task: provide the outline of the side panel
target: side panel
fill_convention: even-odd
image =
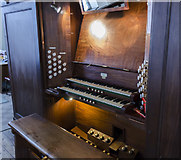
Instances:
[[[10,70],[13,98],[14,112],[24,116],[34,113],[42,114],[42,89],[41,76],[40,65],[39,44],[37,27],[36,10],[36,4],[32,2],[28,2],[26,3],[18,3],[12,4],[3,8],[5,25],[7,41],[7,48],[9,56],[9,70]]]
[[[179,38],[179,7],[179,3],[172,3],[171,10],[170,22],[169,33],[168,48],[167,63],[165,67],[166,68],[165,81],[165,86],[163,89],[162,110],[161,121],[160,142],[160,156],[162,157],[173,158],[180,158],[181,155],[179,155],[181,150],[180,151],[179,133],[180,135],[179,128],[179,119],[180,115],[179,110],[179,61],[179,44],[178,46]]]
[[[147,145],[146,143],[147,151],[147,157],[168,158],[180,158],[179,127],[180,114],[179,111],[179,3],[164,2],[166,3],[154,3],[153,8],[153,19],[151,36],[149,73],[148,86],[148,93],[147,116]]]

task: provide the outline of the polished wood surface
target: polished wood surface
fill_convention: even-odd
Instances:
[[[78,101],[76,101],[75,111],[76,125],[77,126],[81,128],[84,132],[87,132],[90,128],[94,128],[110,136],[115,137],[115,134],[121,135],[122,133],[121,132],[117,133],[115,127],[126,133],[125,134],[123,140],[126,144],[131,145],[139,150],[142,155],[144,154],[145,140],[145,127],[144,123],[139,122],[132,119],[116,113],[103,110],[92,106]]]
[[[96,83],[98,83],[121,87],[129,89],[137,89],[137,85],[136,87],[137,81],[137,73],[123,71],[121,70],[106,68],[104,67],[92,66],[81,64],[74,64],[74,77],[75,77],[87,80],[92,81]],[[107,77],[106,79],[102,79],[101,74],[102,73],[107,73]]]
[[[15,133],[19,135],[40,152],[50,158],[111,158],[104,153],[93,147],[81,140],[66,131],[62,128],[42,118],[38,115],[34,114],[11,122],[9,124]]]
[[[61,6],[63,13],[57,14],[57,13],[54,9],[50,7],[51,3],[52,2],[49,2],[45,3],[41,3],[42,7],[43,28],[44,40],[44,44],[45,52],[44,50],[45,57],[44,61],[46,62],[44,68],[44,73],[46,76],[46,87],[55,87],[58,85],[64,85],[65,83],[64,79],[71,76],[71,63],[72,59],[71,54],[71,37],[70,16],[70,4],[68,3],[56,3],[57,6]],[[62,63],[66,62],[67,64],[66,69],[67,67],[67,71],[60,74],[57,74],[57,76],[50,79],[47,77],[49,76],[48,71],[48,61],[49,59],[47,58],[48,54],[49,47],[56,47],[56,49],[52,51],[59,55],[59,52],[66,52],[66,54],[65,55],[61,55],[62,57],[61,59]],[[58,71],[53,71],[53,69],[52,68],[53,73],[58,73]],[[49,60],[53,61],[53,57]],[[59,65],[58,62],[57,65]]]
[[[181,115],[179,111],[180,106],[179,103],[180,98],[179,93],[179,81],[180,81],[178,76],[179,74],[179,47],[180,47],[178,43],[179,41],[179,19],[178,15],[181,9],[181,5],[178,4],[180,3],[172,3],[171,9],[171,13],[170,21],[168,47],[167,62],[165,67],[166,71],[165,76],[165,81],[163,82],[165,85],[164,91],[163,89],[164,94],[162,98],[162,106],[161,118],[162,118],[160,134],[160,153],[161,157],[173,157],[180,158],[181,156],[181,151],[179,139],[181,138],[179,127],[180,123],[181,123],[180,118]],[[166,145],[165,141],[167,141]]]
[[[11,3],[7,5],[3,6],[4,13],[7,17],[8,21],[12,21],[12,23],[16,23],[14,27],[10,23],[5,23],[6,30],[7,34],[12,34],[7,37],[7,43],[9,48],[14,51],[9,53],[10,71],[12,84],[13,104],[14,102],[15,114],[16,118],[27,115],[33,113],[38,113],[42,115],[46,115],[46,107],[42,108],[42,103],[47,104],[45,99],[48,99],[48,96],[44,94],[45,89],[49,87],[53,87],[65,85],[67,77],[71,77],[72,70],[72,66],[73,54],[75,54],[80,27],[81,19],[81,14],[80,7],[78,3],[58,3],[58,5],[62,7],[63,14],[57,14],[55,10],[49,6],[52,3],[27,3],[20,2],[16,3]],[[55,45],[57,54],[60,52],[66,52],[66,55],[62,55],[62,63],[67,62],[66,68],[67,68],[66,72],[62,73],[50,80],[49,81],[48,76],[47,61],[48,63],[47,52],[49,47],[53,47]],[[12,19],[13,15],[22,22],[19,24]],[[16,37],[17,41],[14,41],[14,37]],[[53,98],[50,95],[49,99]],[[12,42],[10,45],[10,39]],[[8,18],[12,15],[10,19]]]
[[[78,41],[79,37],[80,30],[83,16],[82,16],[79,3],[77,2],[78,3],[71,2],[70,5],[70,10],[71,26],[71,48],[72,60],[74,60],[77,48]]]
[[[123,69],[127,69],[131,71],[137,71],[138,67],[142,62],[144,58],[145,48],[146,25],[147,15],[147,10],[146,3],[130,3],[130,9],[127,11],[107,13],[101,13],[85,15],[84,16],[82,24],[81,29],[76,56],[75,60],[81,62],[85,62],[89,64],[95,64],[109,66]],[[103,23],[102,24],[105,28],[105,33],[104,37],[99,39],[92,35],[90,31],[90,27],[96,20]],[[96,28],[97,32],[102,32],[97,30],[100,28]]]
[[[179,47],[178,32],[178,3],[153,3],[153,11],[152,32],[147,37],[146,55],[145,51],[146,23],[146,3],[134,3],[130,2],[130,9],[126,11],[108,13],[107,12],[84,15],[83,22],[77,2],[76,5],[61,2],[57,4],[63,8],[64,14],[57,14],[55,10],[49,6],[52,3],[42,3],[41,5],[33,3],[13,3],[3,6],[3,16],[5,23],[6,35],[10,66],[9,70],[12,86],[13,103],[15,110],[15,115],[21,114],[24,116],[35,112],[41,114],[60,126],[69,130],[77,126],[85,132],[92,127],[113,137],[118,134],[123,134],[123,141],[139,150],[142,155],[148,157],[162,157],[177,158],[180,156],[179,139],[179,128],[180,124],[179,105],[179,81],[178,77],[179,59],[178,53]],[[136,85],[137,81],[137,70],[144,58],[148,60],[148,50],[149,52],[149,72],[146,122],[144,123],[113,111],[107,111],[76,101],[66,101],[61,97],[46,96],[47,100],[45,102],[46,106],[42,107],[44,87],[44,82],[46,87],[53,87],[66,85],[66,77],[72,77],[72,71],[74,68],[73,77],[81,78],[99,83],[131,89],[137,89]],[[67,62],[67,71],[63,74],[51,80],[47,80],[47,52],[49,47],[56,45],[56,52],[64,51],[68,54],[62,60]],[[26,127],[30,125],[31,129],[36,129],[39,133],[38,137],[48,131],[46,140],[52,140],[50,135],[56,138],[58,133],[46,128],[43,130],[37,127],[36,118],[31,121],[24,119],[20,122],[26,132]],[[91,23],[96,20],[100,20],[106,28],[106,36],[102,39],[98,39],[91,35],[89,31]],[[69,149],[72,144],[77,149],[89,150],[92,155],[95,149],[82,145],[82,141],[76,139],[68,136],[72,142],[65,147]],[[57,137],[52,149],[59,154],[63,152],[64,140],[57,144]],[[47,145],[42,147],[44,152],[50,146],[47,141],[41,140],[42,143]],[[83,152],[73,153],[73,148],[69,153],[80,156]],[[101,73],[107,73],[107,78],[102,80]],[[37,140],[37,135],[32,134],[33,138]],[[79,33],[81,21],[82,23],[80,34]],[[45,77],[41,76],[43,71]],[[150,47],[148,41],[151,40]],[[77,62],[72,64],[72,60]],[[102,152],[97,154],[102,156]],[[59,152],[58,148],[63,149]]]
[[[179,3],[153,3],[153,16],[151,38],[150,48],[149,69],[148,89],[147,120],[147,138],[146,149],[147,157],[168,158],[180,158],[181,154],[180,151],[180,141],[179,143],[180,135],[179,126],[180,121],[179,104],[179,65],[179,34],[178,36],[179,28],[179,21],[178,17],[180,5]]]
[[[60,99],[60,100],[55,103],[56,102],[51,102],[56,104],[47,107],[47,111],[45,116],[46,116],[47,119],[64,128],[68,130],[70,130],[76,125],[75,114],[75,102],[73,101],[67,101],[63,98]]]
[[[2,7],[5,26],[5,32],[7,43],[7,49],[9,61],[9,70],[11,82],[14,111],[15,115],[18,113],[24,116],[28,115],[32,113],[37,113],[42,114],[42,87],[43,83],[41,81],[41,67],[39,62],[40,60],[39,48],[38,35],[37,25],[36,10],[36,6],[34,2],[30,3],[15,3],[8,6]]]
[[[123,137],[123,141],[127,144],[128,144],[138,149],[141,155],[144,155],[145,139],[145,134],[146,132],[144,123],[131,118],[126,116],[122,114],[119,114],[113,111],[107,111],[75,100],[71,100],[67,101],[62,98],[58,102],[54,101],[55,104],[50,107],[49,108],[47,114],[48,112],[47,118],[58,125],[70,131],[73,128],[77,126],[86,133],[91,127],[101,131],[102,132],[109,135],[113,137],[115,137],[115,135],[119,135],[123,133],[121,132],[116,132],[118,131],[114,128],[118,128],[125,133]]]
[[[76,3],[68,3],[56,2],[56,5],[61,7],[61,13],[57,14],[57,13],[54,9],[49,6],[51,6],[51,2],[47,2],[49,3],[42,3],[38,4],[41,5],[40,10],[40,15],[41,15],[40,19],[41,25],[40,29],[42,32],[42,45],[44,50],[43,51],[44,74],[44,78],[46,86],[45,85],[46,88],[51,87],[62,86],[66,83],[65,79],[72,76],[72,63],[71,63],[74,58],[77,46],[78,37],[79,37],[80,26],[82,19],[82,17],[79,4],[75,2]],[[59,60],[55,61],[57,64],[57,66],[61,65],[66,62],[66,70],[64,73],[63,69],[63,65],[62,68],[62,72],[60,75],[58,72],[58,68],[57,71],[51,70],[53,71],[52,76],[55,72],[59,74],[51,79],[49,79],[48,66],[48,60],[52,60],[53,62],[53,57],[51,52],[52,59],[48,59],[48,53],[49,47],[55,47],[57,48],[53,50],[57,55],[61,52],[66,52],[66,54],[64,55],[60,55],[62,56],[61,60],[62,62],[61,64],[57,63],[58,61]]]

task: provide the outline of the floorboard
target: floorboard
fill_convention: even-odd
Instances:
[[[0,94],[0,100],[1,98],[0,105],[0,141],[1,145],[0,154],[0,159],[4,158],[8,159],[13,158],[15,158],[15,149],[14,136],[11,131],[10,126],[9,128],[8,124],[12,119],[13,121],[13,107],[11,97],[10,95],[2,94]]]

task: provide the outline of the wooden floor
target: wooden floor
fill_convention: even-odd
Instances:
[[[0,159],[5,158],[15,158],[15,153],[14,140],[14,136],[11,132],[11,130],[9,126],[8,127],[8,122],[12,120],[13,118],[13,108],[12,103],[11,96],[4,94],[0,94],[0,127],[0,144],[1,142],[0,149]]]

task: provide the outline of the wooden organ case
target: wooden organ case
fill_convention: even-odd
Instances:
[[[5,25],[9,57],[13,102],[15,118],[23,117],[33,113],[37,113],[65,129],[71,134],[77,138],[82,140],[91,145],[95,149],[101,151],[105,154],[114,158],[128,158],[132,159],[145,157],[146,139],[146,129],[145,118],[136,112],[134,108],[139,108],[141,100],[137,84],[138,68],[145,60],[148,61],[149,37],[146,30],[147,20],[147,3],[139,3],[129,2],[129,9],[113,12],[94,13],[82,15],[79,3],[57,2],[55,4],[51,3],[18,2],[5,5],[2,7],[5,21]],[[30,117],[33,123],[42,120],[36,114]],[[20,64],[16,57],[23,57],[24,63]],[[28,125],[29,119],[24,120],[24,126]],[[16,32],[17,41],[13,41],[13,37]],[[33,94],[33,98],[22,98],[22,96],[28,97]],[[91,153],[98,153],[96,150]],[[62,7],[59,12],[58,7]],[[44,121],[40,124],[44,125]],[[13,28],[10,23],[13,23]],[[69,135],[64,137],[71,137]],[[154,140],[152,147],[154,146]]]
[[[145,119],[135,112],[134,109],[140,102],[140,98],[137,86],[137,77],[138,75],[137,70],[144,60],[145,56],[145,43],[146,35],[147,13],[147,3],[129,3],[129,10],[117,12],[108,12],[83,15],[80,30],[76,36],[74,31],[72,34],[74,37],[78,37],[77,46],[72,45],[72,61],[67,66],[72,67],[72,70],[69,69],[66,71],[73,74],[63,77],[64,83],[63,85],[59,84],[55,85],[55,88],[48,88],[47,93],[55,95],[57,92],[57,100],[59,100],[56,104],[49,107],[47,113],[46,117],[57,124],[70,131],[78,137],[84,138],[86,142],[96,146],[104,152],[114,157],[135,158],[135,156],[141,157],[144,155],[145,143],[145,136],[146,132],[145,125]],[[46,52],[47,56],[51,53],[49,49]],[[60,101],[60,97],[63,97]]]

